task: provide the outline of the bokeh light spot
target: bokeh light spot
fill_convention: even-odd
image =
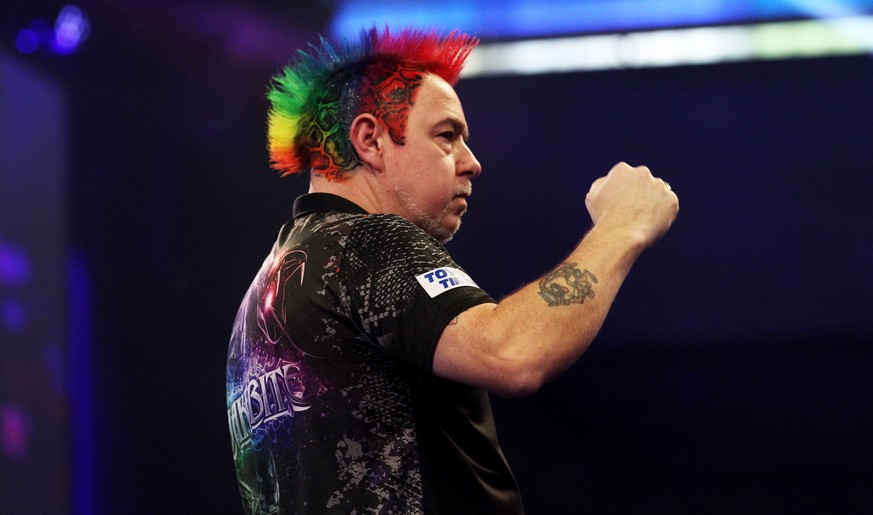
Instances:
[[[37,50],[40,42],[38,33],[34,30],[29,28],[24,28],[18,34],[16,40],[16,48],[20,53],[29,54]]]

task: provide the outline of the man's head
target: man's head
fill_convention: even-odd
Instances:
[[[469,54],[478,43],[476,38],[455,31],[444,36],[437,33],[409,30],[396,34],[372,29],[362,33],[361,40],[354,45],[346,41],[341,49],[336,49],[322,38],[321,48],[314,48],[311,53],[301,52],[296,62],[274,78],[273,86],[268,95],[272,105],[269,116],[268,135],[272,167],[286,175],[309,169],[313,174],[340,181],[361,162],[349,138],[349,131],[354,118],[363,113],[370,113],[388,129],[392,141],[398,145],[405,145],[407,120],[421,85],[428,75],[435,75],[450,85],[455,83]]]
[[[467,208],[467,198],[472,192],[471,180],[481,172],[480,164],[467,144],[469,132],[460,100],[452,87],[437,75],[427,74],[419,87],[416,103],[408,115],[404,145],[396,144],[385,130],[374,129],[375,124],[364,114],[355,120],[352,130],[353,143],[364,161],[380,172],[383,186],[380,190],[383,211],[400,215],[412,222],[440,241],[449,241],[460,227],[461,219]]]

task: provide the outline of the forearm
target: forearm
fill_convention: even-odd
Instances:
[[[609,174],[594,181],[586,197],[586,203],[595,225],[565,261],[541,279],[526,286],[497,304],[480,305],[466,311],[442,333],[434,357],[433,372],[442,377],[479,386],[500,394],[512,396],[529,394],[570,366],[587,348],[598,332],[623,282],[642,250],[660,238],[671,226],[679,209],[678,199],[667,183],[652,176],[647,167],[631,167],[625,163],[619,163],[611,169]]]
[[[480,386],[500,394],[513,396],[529,394],[570,366],[587,348],[598,332],[620,287],[644,245],[629,233],[599,225],[591,230],[564,262],[540,279],[525,286],[495,305],[481,306],[465,312],[459,319],[457,324],[446,329],[437,350],[434,369],[437,374]],[[469,361],[447,363],[442,360],[453,344],[464,346],[464,353],[454,355]]]
[[[550,380],[575,362],[588,347],[599,331],[623,282],[643,248],[642,244],[623,234],[598,226],[591,230],[571,254],[551,272],[506,298],[495,307],[490,323],[497,327],[512,328],[504,342],[494,342],[496,346],[504,347],[506,352],[517,357],[523,364],[540,374],[543,382]]]

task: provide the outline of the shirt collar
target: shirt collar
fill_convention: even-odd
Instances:
[[[293,216],[294,218],[316,212],[322,212],[331,211],[348,213],[353,214],[367,214],[367,211],[349,200],[339,196],[327,193],[310,193],[302,195],[295,199],[293,206]]]

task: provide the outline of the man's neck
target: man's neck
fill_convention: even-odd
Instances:
[[[378,180],[371,177],[372,173],[359,167],[347,173],[342,180],[329,181],[323,176],[312,174],[310,180],[309,193],[330,193],[344,198],[358,205],[369,213],[385,213],[390,212],[381,200],[382,196],[379,192],[379,185]]]

